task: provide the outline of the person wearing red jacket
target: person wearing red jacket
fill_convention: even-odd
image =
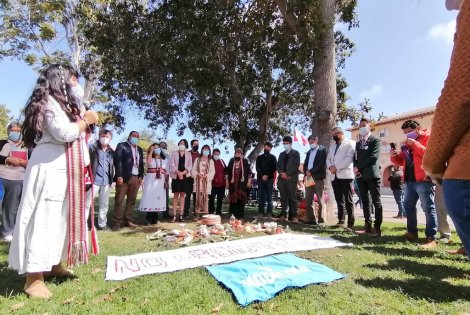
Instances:
[[[437,218],[434,200],[435,190],[434,185],[430,179],[426,175],[422,167],[422,161],[430,135],[430,130],[421,129],[420,124],[412,119],[404,122],[401,128],[407,137],[400,153],[395,150],[391,150],[391,160],[393,164],[402,166],[404,170],[404,180],[405,184],[404,197],[404,208],[407,215],[407,233],[403,236],[408,240],[416,240],[418,236],[417,223],[417,202],[419,199],[426,217],[426,231],[425,229],[426,238],[423,244],[423,248],[433,248],[437,246],[435,239],[437,228]]]

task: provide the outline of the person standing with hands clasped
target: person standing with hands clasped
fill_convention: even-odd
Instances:
[[[356,143],[356,151],[354,161],[354,173],[357,179],[363,205],[363,210],[365,222],[364,230],[356,232],[359,234],[368,234],[373,237],[381,237],[381,226],[383,218],[383,212],[380,189],[381,185],[381,176],[380,163],[379,159],[381,146],[381,140],[371,134],[371,125],[369,119],[361,118],[359,131],[361,140]],[[370,193],[375,212],[375,219],[374,226],[372,229],[371,206],[369,196]]]
[[[169,164],[158,143],[154,143],[148,148],[146,163],[147,161],[147,173],[145,177],[142,197],[140,203],[139,210],[146,213],[146,219],[149,224],[159,224],[162,217],[166,210],[166,188],[168,184]]]
[[[191,153],[185,149],[189,148],[187,139],[181,139],[178,144],[178,150],[173,152],[172,152],[170,160],[170,173],[172,180],[172,191],[174,195],[173,200],[173,217],[171,222],[176,222],[178,205],[179,203],[179,221],[184,222],[183,214],[185,205],[185,195],[193,186],[193,182],[190,178],[193,163]]]
[[[274,185],[274,179],[276,171],[276,166],[277,160],[275,156],[270,153],[273,146],[270,142],[266,142],[264,146],[264,152],[257,157],[256,162],[256,166],[258,189],[259,206],[258,211],[258,216],[268,216],[268,218],[272,217],[273,212],[273,202],[272,198]],[[265,212],[265,210],[267,203],[267,208]]]
[[[211,156],[211,150],[208,144],[202,147],[202,155],[195,160],[193,164],[192,171],[192,176],[194,179],[194,189],[193,189],[196,194],[196,202],[194,222],[195,221],[199,220],[201,214],[207,214],[209,209],[208,208],[208,198],[211,193],[212,189],[212,181],[214,177],[215,172],[214,163]]]
[[[229,162],[227,169],[227,184],[225,185],[229,187],[229,200],[230,202],[229,213],[233,215],[240,220],[244,218],[245,205],[247,200],[247,188],[250,174],[251,174],[248,160],[243,158],[243,150],[240,148],[236,148],[234,156]]]
[[[212,182],[212,187],[211,194],[209,197],[209,212],[212,214],[222,215],[222,208],[223,200],[225,196],[226,184],[226,166],[224,161],[220,157],[220,150],[216,148],[213,151],[213,160],[215,172]],[[215,199],[217,199],[217,203],[215,206]]]
[[[123,226],[132,227],[138,226],[134,223],[133,212],[135,205],[138,191],[142,183],[144,171],[143,150],[137,145],[140,137],[139,132],[133,131],[129,135],[128,140],[125,142],[119,143],[116,149],[114,160],[116,181],[116,192],[114,214],[115,223],[113,229],[117,230]],[[127,195],[125,210],[123,215],[123,202]]]
[[[85,165],[84,138],[81,133],[89,130],[89,125],[94,124],[99,120],[95,111],[86,111],[82,119],[80,115],[79,104],[80,100],[73,95],[72,87],[78,85],[78,72],[70,66],[53,64],[42,71],[37,81],[36,86],[24,109],[25,119],[21,131],[24,145],[29,148],[34,148],[26,169],[23,186],[23,191],[9,254],[9,267],[26,276],[25,293],[31,298],[49,298],[53,295],[44,284],[44,273],[70,278],[74,273],[63,268],[61,262],[66,259],[69,267],[88,262],[88,249],[86,244],[87,232],[84,209],[85,195],[85,178],[84,173]]]
[[[326,148],[323,146],[318,144],[318,137],[311,134],[308,138],[310,149],[307,153],[303,166],[305,177],[305,187],[306,195],[305,195],[307,211],[309,219],[309,224],[313,224],[324,223],[324,214],[325,205],[323,197],[324,185],[324,180],[326,177],[326,163],[327,155]],[[315,194],[317,197],[319,207],[318,216],[318,222],[317,220],[313,206],[314,198]]]
[[[292,148],[292,137],[287,136],[283,138],[283,145],[285,150],[281,152],[277,164],[277,171],[279,175],[277,186],[279,190],[282,208],[280,218],[283,221],[287,219],[294,223],[298,223],[297,212],[298,205],[297,202],[297,186],[300,169],[299,171],[300,161],[300,153]]]
[[[355,151],[355,142],[345,137],[343,129],[340,127],[335,127],[331,133],[334,143],[329,147],[326,165],[329,171],[329,178],[332,183],[333,188],[338,210],[338,222],[334,227],[344,227],[345,213],[348,215],[347,226],[350,230],[354,227],[355,219],[354,214],[353,191],[353,181],[354,177],[353,168],[353,162]]]

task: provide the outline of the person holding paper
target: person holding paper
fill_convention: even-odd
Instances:
[[[0,175],[4,188],[4,195],[2,205],[2,220],[1,231],[3,239],[8,242],[11,242],[17,214],[22,192],[24,176],[28,158],[28,149],[22,147],[23,145],[21,138],[21,124],[17,122],[12,122],[7,126],[8,140],[0,140]]]
[[[324,185],[324,180],[326,177],[326,160],[327,156],[326,149],[324,146],[318,144],[318,136],[312,135],[308,137],[310,149],[307,153],[305,161],[303,165],[303,169],[305,176],[306,208],[307,206],[308,222],[306,223],[313,224],[324,223],[324,216],[323,211],[325,208],[323,197]],[[318,222],[317,220],[313,206],[314,194],[317,196],[319,208],[318,215]]]

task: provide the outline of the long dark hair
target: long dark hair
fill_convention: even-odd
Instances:
[[[73,67],[66,65],[53,64],[46,67],[41,73],[37,81],[36,86],[26,105],[24,110],[25,118],[21,131],[23,140],[26,147],[34,147],[37,141],[41,139],[43,134],[42,130],[44,126],[44,117],[46,110],[46,106],[49,101],[49,96],[52,96],[60,105],[72,122],[76,120],[75,116],[80,114],[79,105],[79,100],[73,95],[70,80],[73,75],[78,79],[79,74]]]

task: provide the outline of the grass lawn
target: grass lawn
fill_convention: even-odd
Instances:
[[[285,290],[272,300],[242,308],[235,303],[230,293],[216,282],[203,267],[166,274],[144,276],[120,282],[105,282],[104,277],[107,255],[124,255],[170,249],[155,241],[149,241],[144,237],[158,228],[143,227],[132,230],[124,229],[118,232],[99,231],[101,255],[91,258],[90,264],[75,268],[77,279],[62,281],[53,278],[48,285],[54,295],[50,301],[30,300],[21,292],[24,280],[14,272],[8,269],[8,244],[0,242],[0,314],[126,314],[353,314],[470,314],[470,264],[465,257],[447,255],[444,250],[459,247],[440,244],[437,250],[423,251],[414,243],[403,242],[398,236],[404,232],[405,224],[386,223],[383,227],[383,238],[373,239],[343,231],[325,228],[313,229],[304,225],[290,226],[297,231],[317,234],[353,243],[354,247],[296,253],[300,257],[322,263],[346,275],[346,279],[327,285],[313,285],[305,288]],[[178,224],[164,224],[168,227],[178,228]],[[248,209],[248,213],[255,214],[255,209]],[[113,205],[113,196],[110,201],[110,210]]]

